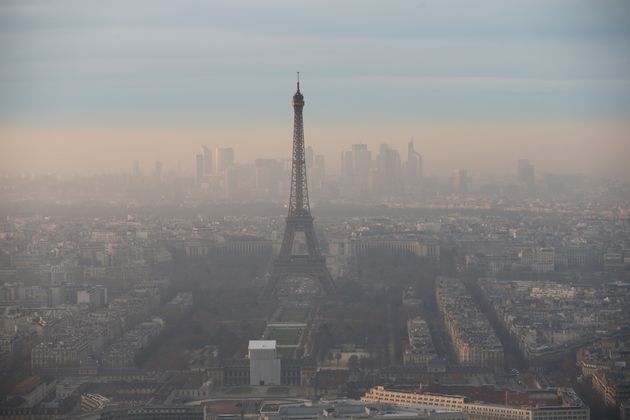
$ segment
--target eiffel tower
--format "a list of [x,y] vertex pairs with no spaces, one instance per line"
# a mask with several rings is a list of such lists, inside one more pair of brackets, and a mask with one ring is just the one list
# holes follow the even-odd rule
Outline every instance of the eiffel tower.
[[[325,264],[325,258],[321,253],[314,229],[309,203],[306,170],[303,122],[304,97],[300,91],[299,73],[298,71],[297,91],[293,97],[292,104],[294,111],[293,145],[291,187],[288,214],[283,239],[278,257],[274,260],[266,292],[267,297],[276,296],[280,285],[289,277],[304,277],[311,278],[317,281],[325,295],[332,296],[335,290],[333,280]],[[307,255],[292,254],[296,232],[303,232],[306,240]]]

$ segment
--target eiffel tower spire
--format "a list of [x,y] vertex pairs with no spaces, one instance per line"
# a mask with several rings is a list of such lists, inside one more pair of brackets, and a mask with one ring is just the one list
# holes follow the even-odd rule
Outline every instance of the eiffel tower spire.
[[[293,97],[292,104],[294,111],[293,145],[291,187],[288,213],[284,235],[279,255],[274,261],[273,267],[267,288],[267,295],[275,295],[282,279],[292,276],[302,276],[315,278],[326,295],[333,295],[335,287],[322,255],[315,232],[309,204],[305,155],[303,117],[304,97],[300,91],[299,76],[298,71],[297,90]],[[308,255],[294,255],[292,251],[296,232],[303,232],[305,236]]]

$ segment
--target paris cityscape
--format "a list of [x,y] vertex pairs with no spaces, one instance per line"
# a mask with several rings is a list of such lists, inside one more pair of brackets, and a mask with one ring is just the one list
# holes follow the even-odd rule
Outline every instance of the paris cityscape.
[[[502,5],[494,0],[481,1],[478,10],[455,16],[440,1],[393,2],[391,8],[351,1],[337,6],[338,17],[312,5],[270,1],[269,8],[249,2],[183,2],[180,9],[160,0],[129,6],[58,0],[47,2],[8,2],[0,7],[0,38],[13,41],[0,49],[0,87],[7,95],[0,109],[0,419],[203,419],[296,420],[332,418],[388,420],[630,419],[630,168],[630,67],[623,53],[630,45],[630,7],[623,2]],[[472,53],[457,61],[474,37],[483,37],[477,53],[510,55],[516,44],[522,56],[515,73],[499,61],[488,64],[500,80],[479,87]],[[402,74],[402,62],[389,69],[363,63],[373,51],[403,60],[410,45],[437,61],[423,62],[437,74]],[[200,40],[196,31],[220,28],[231,36]],[[286,8],[305,19],[299,23],[273,14]],[[196,56],[211,52],[221,57],[211,65]],[[527,51],[548,52],[548,63],[528,56]],[[424,26],[403,31],[404,24],[418,21]],[[331,60],[312,64],[311,55],[321,55]],[[204,126],[194,113],[209,112]],[[498,48],[494,36],[510,38]],[[568,23],[542,16],[562,15]],[[457,62],[462,75],[449,73]],[[432,95],[444,91],[444,103]]]

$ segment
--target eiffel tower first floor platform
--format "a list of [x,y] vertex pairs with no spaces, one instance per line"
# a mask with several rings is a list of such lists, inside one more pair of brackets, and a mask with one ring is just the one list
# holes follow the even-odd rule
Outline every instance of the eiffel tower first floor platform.
[[265,293],[266,298],[276,297],[279,289],[284,281],[291,277],[304,277],[313,279],[319,284],[322,294],[328,297],[333,297],[335,294],[335,285],[326,265],[325,257],[321,256],[297,255],[292,255],[285,257],[277,257],[273,262],[273,267],[271,271]]

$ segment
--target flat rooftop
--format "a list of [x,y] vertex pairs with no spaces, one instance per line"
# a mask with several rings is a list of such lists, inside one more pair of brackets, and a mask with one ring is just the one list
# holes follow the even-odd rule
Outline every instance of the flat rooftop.
[[250,340],[249,343],[248,349],[250,350],[269,349],[275,349],[276,347],[276,340]]

